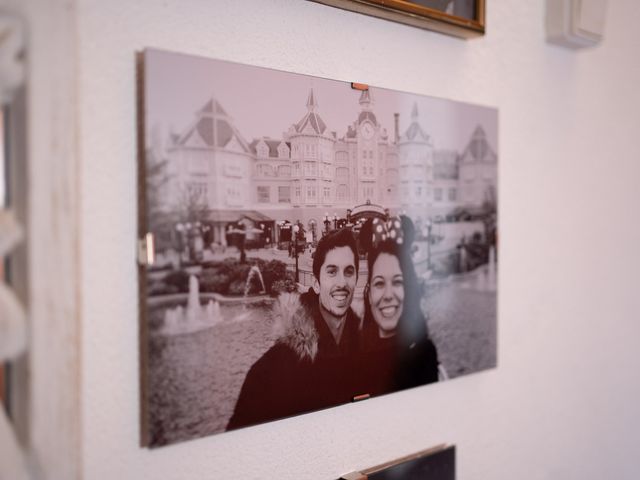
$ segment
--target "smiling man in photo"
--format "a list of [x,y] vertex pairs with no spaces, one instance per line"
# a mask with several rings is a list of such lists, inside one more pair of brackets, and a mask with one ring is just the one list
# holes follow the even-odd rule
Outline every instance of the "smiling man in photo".
[[359,347],[360,319],[351,308],[358,275],[359,259],[356,241],[350,229],[341,229],[328,234],[319,241],[313,260],[314,287],[302,295],[282,294],[276,306],[276,323],[280,334],[276,342],[250,369],[245,379],[232,416],[227,426],[228,430],[346,403],[361,392],[356,392],[355,371],[355,360]]

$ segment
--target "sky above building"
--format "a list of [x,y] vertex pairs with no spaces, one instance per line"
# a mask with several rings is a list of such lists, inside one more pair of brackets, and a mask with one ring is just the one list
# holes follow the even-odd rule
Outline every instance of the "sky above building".
[[[164,140],[169,133],[183,133],[194,121],[198,110],[213,96],[231,117],[235,125],[247,141],[262,137],[281,138],[291,125],[299,121],[307,112],[306,104],[310,89],[313,89],[317,106],[316,111],[326,123],[328,132],[335,131],[338,138],[344,136],[348,127],[356,120],[361,109],[358,102],[361,92],[351,89],[350,83],[205,58],[150,49],[145,51],[145,108],[148,147],[151,142],[151,131]],[[392,140],[394,131],[394,113],[399,113],[400,134],[410,126],[412,106],[417,103],[420,124],[429,136],[435,148],[461,151],[465,147],[477,125],[482,125],[492,148],[497,152],[497,109],[402,92],[370,86],[373,99],[373,110],[379,122]]]

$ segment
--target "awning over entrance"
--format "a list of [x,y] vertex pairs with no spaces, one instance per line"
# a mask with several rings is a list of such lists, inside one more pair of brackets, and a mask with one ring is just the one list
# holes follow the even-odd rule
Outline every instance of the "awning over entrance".
[[221,222],[226,223],[238,221],[243,218],[247,218],[254,222],[273,222],[274,220],[268,216],[255,210],[211,210],[208,212],[204,221],[213,222]]

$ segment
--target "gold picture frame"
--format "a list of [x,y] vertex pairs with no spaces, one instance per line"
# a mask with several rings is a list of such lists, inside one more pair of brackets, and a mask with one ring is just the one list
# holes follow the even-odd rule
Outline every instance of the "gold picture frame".
[[485,35],[485,20],[486,0],[469,0],[463,3],[467,6],[472,13],[464,15],[450,12],[452,8],[457,8],[456,0],[446,1],[421,2],[433,4],[433,7],[424,6],[418,2],[405,0],[311,0],[316,2],[335,7],[413,26],[463,38],[470,38]]

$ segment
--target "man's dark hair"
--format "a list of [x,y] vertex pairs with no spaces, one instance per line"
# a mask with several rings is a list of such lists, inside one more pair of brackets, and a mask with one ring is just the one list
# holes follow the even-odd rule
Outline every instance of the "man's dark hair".
[[326,258],[328,252],[333,249],[346,246],[352,250],[354,257],[354,261],[357,275],[359,264],[359,259],[357,243],[350,228],[343,228],[331,232],[321,238],[314,253],[313,264],[313,274],[319,281],[321,268]]

